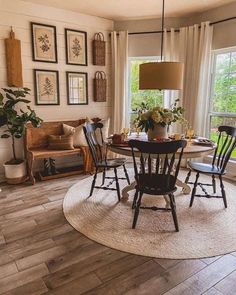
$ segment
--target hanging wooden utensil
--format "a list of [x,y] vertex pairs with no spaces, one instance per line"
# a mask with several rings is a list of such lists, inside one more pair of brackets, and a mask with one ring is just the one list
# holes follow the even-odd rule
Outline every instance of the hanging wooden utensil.
[[94,83],[94,101],[99,102],[105,102],[106,100],[106,76],[105,72],[101,71],[97,71],[95,74]]
[[7,85],[10,87],[23,87],[22,65],[21,56],[21,44],[20,40],[15,39],[15,34],[11,28],[10,34],[10,38],[5,39],[6,58],[7,72]]
[[104,41],[104,37],[103,33],[100,32],[95,34],[93,42],[93,65],[96,65],[105,66],[106,47],[106,42]]

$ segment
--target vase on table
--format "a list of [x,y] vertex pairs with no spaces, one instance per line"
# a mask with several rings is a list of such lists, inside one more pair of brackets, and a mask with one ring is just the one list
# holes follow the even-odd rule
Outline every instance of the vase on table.
[[164,126],[160,124],[156,123],[155,124],[153,129],[148,129],[147,136],[148,136],[148,140],[150,141],[156,139],[166,139],[168,138],[167,125]]

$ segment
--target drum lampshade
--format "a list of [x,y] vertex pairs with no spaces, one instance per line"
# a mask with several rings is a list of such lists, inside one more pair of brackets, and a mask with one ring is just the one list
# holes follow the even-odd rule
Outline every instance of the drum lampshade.
[[148,89],[171,90],[178,90],[182,89],[183,85],[183,76],[184,64],[179,62],[153,62],[149,63],[145,63],[140,65],[139,72],[139,89],[142,90]]

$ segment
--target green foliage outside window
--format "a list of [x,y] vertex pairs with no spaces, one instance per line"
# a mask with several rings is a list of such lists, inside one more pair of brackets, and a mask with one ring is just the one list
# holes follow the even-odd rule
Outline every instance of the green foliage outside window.
[[148,109],[152,108],[156,106],[163,106],[163,92],[158,90],[139,90],[139,65],[145,63],[150,62],[154,62],[154,60],[149,60],[143,59],[145,60],[136,59],[138,60],[132,60],[130,66],[130,90],[131,112],[131,128],[134,128],[133,123],[135,119],[137,116],[137,112],[140,108],[143,102],[145,103],[148,108]]

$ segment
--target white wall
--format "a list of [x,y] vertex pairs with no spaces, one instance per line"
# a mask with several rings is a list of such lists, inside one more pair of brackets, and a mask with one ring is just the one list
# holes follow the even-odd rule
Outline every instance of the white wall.
[[[235,35],[236,27],[236,19],[225,22],[224,22],[214,25],[213,38],[213,49],[227,48],[228,47],[236,46],[236,33]],[[224,19],[236,16],[236,1],[231,3],[205,12],[197,15],[193,18],[193,22],[197,22],[199,23],[203,21],[209,21],[213,22]]]
[[[16,38],[21,40],[24,86],[32,89],[30,98],[32,107],[36,110],[37,114],[46,121],[50,121],[64,119],[74,119],[87,117],[109,117],[111,110],[111,89],[110,85],[111,67],[110,50],[109,33],[113,28],[113,21],[97,17],[80,14],[69,11],[63,10],[16,0],[0,0],[0,87],[6,87],[6,67],[4,39],[9,36],[10,25],[12,26],[16,34]],[[57,32],[58,64],[37,62],[32,62],[32,54],[30,25],[30,21],[57,26]],[[33,69],[50,69],[59,71],[60,101],[60,106],[36,106],[34,102],[34,98]],[[78,29],[87,32],[88,42],[88,67],[79,66],[66,65],[65,60],[65,41],[64,28]],[[88,73],[88,88],[89,106],[67,106],[66,83],[65,71],[80,71]],[[100,31],[104,33],[107,46],[106,67],[92,66],[92,49],[91,45],[94,34]],[[93,102],[93,89],[92,85],[94,73],[98,70],[105,70],[108,79],[107,102]],[[0,182],[2,179],[2,164],[11,157],[10,142],[7,140],[0,139]],[[19,144],[18,152],[22,151],[22,146]]]
[[[165,28],[177,28],[192,25],[204,21],[208,21],[213,22],[219,20],[236,16],[236,1],[227,5],[222,6],[205,12],[196,14],[189,17],[165,18]],[[151,34],[147,35],[129,35],[129,56],[133,57],[142,56],[153,56],[160,55],[160,34]],[[213,49],[225,48],[229,47],[236,46],[236,20],[233,20],[214,25],[213,38]],[[160,19],[149,19],[147,20],[142,20],[120,21],[115,22],[115,30],[126,30],[130,32],[150,31],[161,30],[161,24]]]
[[[129,35],[129,49],[128,53],[130,57],[147,56],[156,56],[160,55],[160,48],[161,34],[144,34],[140,35]],[[129,32],[138,32],[155,31],[159,31],[161,28],[161,23],[160,19],[147,19],[145,20],[141,20],[119,21],[115,22],[115,30],[126,30]],[[178,28],[182,26],[188,25],[188,18],[165,18],[165,28]]]

